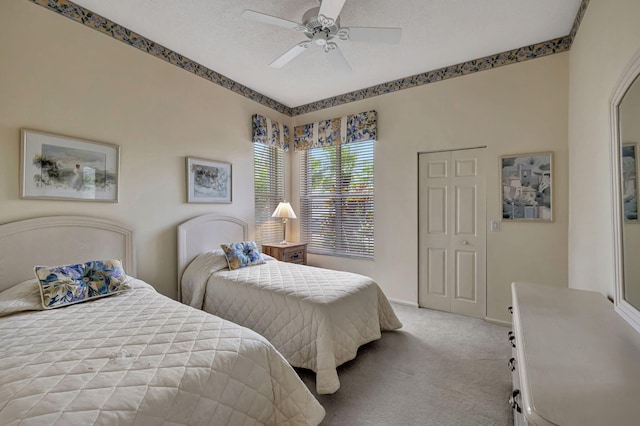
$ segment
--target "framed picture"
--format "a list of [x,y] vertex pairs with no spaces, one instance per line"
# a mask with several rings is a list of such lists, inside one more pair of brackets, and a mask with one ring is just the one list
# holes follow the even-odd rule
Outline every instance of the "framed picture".
[[232,203],[232,167],[230,163],[187,157],[187,199],[188,203]]
[[553,217],[552,180],[552,152],[543,153],[521,154],[504,156],[500,157],[501,179],[501,192],[502,220],[539,221],[552,221]]
[[638,156],[636,143],[623,143],[621,163],[622,171],[622,190],[623,212],[625,222],[638,222],[637,193],[637,186]]
[[115,145],[85,140],[26,129],[21,130],[21,163],[20,182],[22,198],[111,202],[117,202],[119,190],[119,147]]

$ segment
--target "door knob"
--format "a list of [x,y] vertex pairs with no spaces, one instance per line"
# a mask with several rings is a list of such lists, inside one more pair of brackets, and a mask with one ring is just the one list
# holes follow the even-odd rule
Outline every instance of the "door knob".
[[462,243],[464,245],[469,245],[469,242],[465,240],[463,240]]

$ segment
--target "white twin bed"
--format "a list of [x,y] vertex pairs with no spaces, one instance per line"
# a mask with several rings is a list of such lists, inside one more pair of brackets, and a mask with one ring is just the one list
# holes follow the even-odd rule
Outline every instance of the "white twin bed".
[[[334,393],[339,387],[336,367],[355,357],[359,346],[381,337],[381,331],[402,327],[386,298],[373,280],[365,276],[269,260],[263,264],[229,271],[219,244],[247,240],[247,224],[234,218],[207,215],[187,221],[178,228],[179,295],[198,310],[158,294],[149,284],[136,279],[133,230],[108,220],[79,216],[58,216],[24,220],[0,226],[0,422],[9,425],[38,425],[42,424],[197,425],[318,425],[326,413],[290,365],[316,371],[318,393]],[[43,309],[39,284],[33,272],[35,265],[51,266],[106,259],[121,259],[132,289],[112,295],[52,309]]]
[[319,394],[334,393],[340,386],[336,367],[356,357],[359,346],[381,337],[381,330],[393,330],[402,326],[384,294],[372,278],[356,274],[282,262],[273,259],[261,264],[230,270],[219,245],[247,240],[247,225],[238,219],[213,215],[205,215],[185,222],[178,227],[178,248],[179,296],[184,303],[247,327],[266,337],[289,362],[292,366],[309,369],[316,372],[316,389]]
[[324,416],[324,410],[275,347],[256,332],[159,295],[149,284],[133,279],[131,290],[86,302],[48,310],[41,307],[39,284],[33,280],[34,265],[63,265],[82,261],[120,258],[128,275],[136,276],[133,230],[107,220],[75,216],[23,220],[0,226],[0,418],[3,425],[69,424],[170,425],[182,424],[205,425],[241,424],[294,425],[318,424]]

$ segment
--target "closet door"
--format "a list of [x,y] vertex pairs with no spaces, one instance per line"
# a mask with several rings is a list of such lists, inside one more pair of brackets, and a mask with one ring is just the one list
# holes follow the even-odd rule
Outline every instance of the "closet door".
[[419,154],[419,306],[457,313],[484,319],[486,312],[486,201],[484,157],[485,148],[464,150]]

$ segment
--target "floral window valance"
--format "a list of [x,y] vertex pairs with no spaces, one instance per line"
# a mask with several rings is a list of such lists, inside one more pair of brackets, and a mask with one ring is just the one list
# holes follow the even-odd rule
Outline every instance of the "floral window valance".
[[288,126],[277,122],[258,114],[254,114],[252,117],[252,142],[259,143],[270,146],[275,146],[287,151],[289,150],[290,142],[289,130]]
[[376,141],[377,131],[377,112],[373,110],[355,114],[298,126],[294,128],[294,146],[296,151],[300,150],[366,141],[372,140]]

